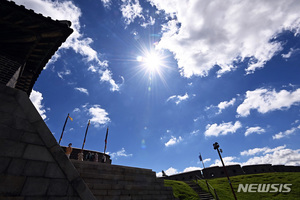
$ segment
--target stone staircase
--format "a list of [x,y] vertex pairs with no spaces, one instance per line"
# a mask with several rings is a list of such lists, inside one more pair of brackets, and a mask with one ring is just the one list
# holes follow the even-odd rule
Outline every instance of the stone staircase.
[[122,166],[108,164],[96,162],[83,161],[71,160],[78,172],[94,195],[98,200],[174,200],[172,188],[168,187],[164,187],[164,181],[156,178],[156,174],[152,170],[148,169],[137,168]]
[[192,180],[190,181],[185,181],[185,183],[189,185],[199,196],[201,200],[214,200],[214,196],[213,198],[212,194],[208,193],[207,192],[202,190],[200,186],[193,181]]

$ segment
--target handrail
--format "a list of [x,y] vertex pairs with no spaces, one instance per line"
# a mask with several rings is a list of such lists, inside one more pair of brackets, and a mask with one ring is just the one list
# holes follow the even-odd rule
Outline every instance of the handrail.
[[[216,200],[219,200],[216,190],[213,188],[214,187],[210,185],[212,184],[209,184],[207,180],[205,180],[209,193],[211,193],[214,197],[215,195]],[[197,175],[196,176],[196,180],[199,180],[197,179],[201,180],[202,178]],[[211,192],[214,191],[214,193]]]

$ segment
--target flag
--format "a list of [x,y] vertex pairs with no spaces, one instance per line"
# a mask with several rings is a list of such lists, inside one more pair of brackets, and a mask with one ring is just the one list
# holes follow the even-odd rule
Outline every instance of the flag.
[[200,161],[202,161],[202,157],[200,153],[199,157]]
[[72,119],[68,114],[69,119],[72,121],[73,121],[73,117]]
[[107,128],[105,140],[105,144],[104,153],[105,153],[107,147],[107,143],[108,131],[108,126]]

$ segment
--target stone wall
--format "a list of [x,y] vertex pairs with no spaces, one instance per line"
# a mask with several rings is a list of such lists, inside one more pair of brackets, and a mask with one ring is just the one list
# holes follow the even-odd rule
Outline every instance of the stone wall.
[[194,171],[187,172],[176,174],[171,176],[163,177],[164,179],[171,180],[184,181],[197,179],[202,178],[201,170],[196,170]]
[[65,200],[69,199],[76,200],[93,200],[95,198],[75,168],[59,145],[39,114],[29,99],[25,92],[15,89],[0,85],[0,200],[15,199],[13,200],[36,199],[42,200],[46,199]]

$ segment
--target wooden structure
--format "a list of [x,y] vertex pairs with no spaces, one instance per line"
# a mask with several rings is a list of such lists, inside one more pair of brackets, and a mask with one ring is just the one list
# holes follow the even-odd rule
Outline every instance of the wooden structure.
[[73,31],[70,27],[71,22],[54,20],[35,13],[31,10],[27,10],[24,6],[17,5],[13,2],[2,0],[0,2],[0,83],[24,91],[29,95],[39,75],[49,60],[51,58],[61,45]]

